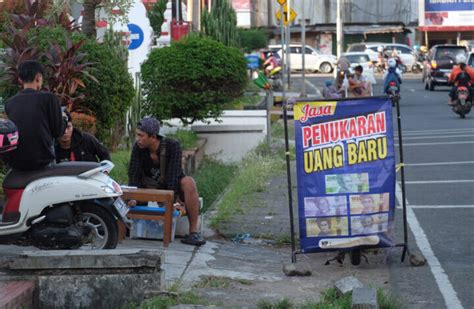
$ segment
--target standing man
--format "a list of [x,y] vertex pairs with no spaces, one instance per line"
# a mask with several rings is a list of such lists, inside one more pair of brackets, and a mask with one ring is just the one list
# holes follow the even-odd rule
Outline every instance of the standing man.
[[8,155],[7,162],[13,169],[22,170],[35,170],[43,168],[55,162],[55,154],[53,144],[53,139],[61,136],[64,133],[65,123],[59,102],[56,96],[49,92],[39,91],[42,87],[44,71],[42,65],[36,61],[30,60],[20,63],[19,70],[19,81],[23,86],[23,90],[5,102],[5,110],[9,119],[14,122],[18,129],[19,133],[18,147]]
[[[181,241],[191,245],[200,246],[206,243],[198,231],[199,229],[199,198],[196,185],[194,179],[185,175],[182,169],[182,152],[179,142],[165,137],[159,134],[160,127],[160,123],[155,117],[145,117],[138,123],[136,131],[136,142],[133,148],[131,156],[128,174],[129,178],[129,185],[144,188],[171,190],[175,191],[175,201],[185,206],[190,226],[189,235]],[[128,202],[129,207],[136,205],[136,201],[132,200]]]
[[82,132],[78,129],[73,127],[71,116],[69,112],[65,112],[67,119],[67,125],[63,136],[57,139],[55,144],[56,160],[57,163],[71,161],[81,161],[100,162],[104,160],[110,160],[110,156],[108,150],[92,135],[86,132]]

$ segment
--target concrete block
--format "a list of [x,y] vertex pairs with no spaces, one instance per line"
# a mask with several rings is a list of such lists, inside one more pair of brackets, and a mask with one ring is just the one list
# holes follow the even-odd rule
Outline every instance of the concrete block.
[[126,304],[131,303],[140,304],[144,299],[146,295],[151,295],[160,291],[162,283],[162,273],[139,274],[119,274],[85,275],[70,275],[38,276],[38,308],[120,308]]
[[9,268],[12,270],[36,270],[61,269],[103,269],[140,268],[146,267],[159,269],[163,259],[163,252],[156,250],[124,249],[116,249],[112,250],[93,250],[89,251],[81,250],[61,250],[24,252],[17,258],[9,260]]
[[352,291],[356,288],[360,288],[364,287],[363,283],[353,276],[349,276],[341,279],[337,281],[336,282],[334,286],[335,287],[338,294],[339,295],[344,295],[352,293]]
[[377,309],[379,308],[377,300],[377,293],[375,289],[373,288],[363,287],[365,288],[354,288],[352,294],[352,304],[351,309]]

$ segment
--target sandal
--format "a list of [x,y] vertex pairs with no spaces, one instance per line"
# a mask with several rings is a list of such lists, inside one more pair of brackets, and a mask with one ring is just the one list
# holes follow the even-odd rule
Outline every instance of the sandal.
[[200,246],[205,244],[206,242],[200,234],[201,233],[195,232],[188,234],[184,239],[181,240],[182,243],[196,246]]

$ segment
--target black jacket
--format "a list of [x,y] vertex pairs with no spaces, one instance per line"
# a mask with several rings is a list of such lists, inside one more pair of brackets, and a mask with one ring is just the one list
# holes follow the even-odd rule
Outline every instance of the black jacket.
[[31,89],[25,89],[6,101],[5,106],[5,110],[9,119],[14,122],[18,129],[19,135],[18,148],[10,153],[5,157],[8,163],[13,169],[28,170],[33,170],[42,168],[55,161],[55,156],[53,142],[54,138],[58,138],[64,133],[65,125],[62,117],[62,113],[58,99],[52,93],[46,92],[42,92]]
[[71,149],[62,149],[57,141],[55,144],[56,158],[56,163],[71,161],[71,150],[74,154],[74,161],[82,161],[99,162],[105,160],[110,160],[110,156],[108,150],[92,135],[88,133],[82,132],[74,127],[71,139]]

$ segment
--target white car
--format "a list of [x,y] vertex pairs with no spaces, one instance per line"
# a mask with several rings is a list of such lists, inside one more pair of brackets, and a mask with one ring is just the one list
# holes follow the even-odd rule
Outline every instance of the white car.
[[363,67],[363,72],[362,74],[368,82],[369,81],[372,85],[377,83],[376,82],[376,81],[374,73],[374,69],[371,61],[369,56],[365,53],[361,52],[350,52],[346,53],[343,53],[341,56],[346,58],[350,63],[351,67],[351,71],[353,71],[355,67],[359,65]]
[[[309,46],[305,46],[305,68],[307,71],[316,72],[329,73],[335,68],[336,64],[336,56],[323,54]],[[290,44],[290,66],[291,70],[303,70],[302,60],[303,46],[296,44]],[[270,45],[269,49],[276,51],[281,57],[281,45]]]
[[377,50],[379,46],[383,46],[387,54],[391,55],[392,51],[395,50],[400,58],[402,62],[410,71],[416,61],[416,53],[408,45],[396,43],[387,43],[367,42],[364,43],[357,43],[349,45],[347,52],[363,52],[367,54],[372,62],[377,62],[378,58],[378,52]]

